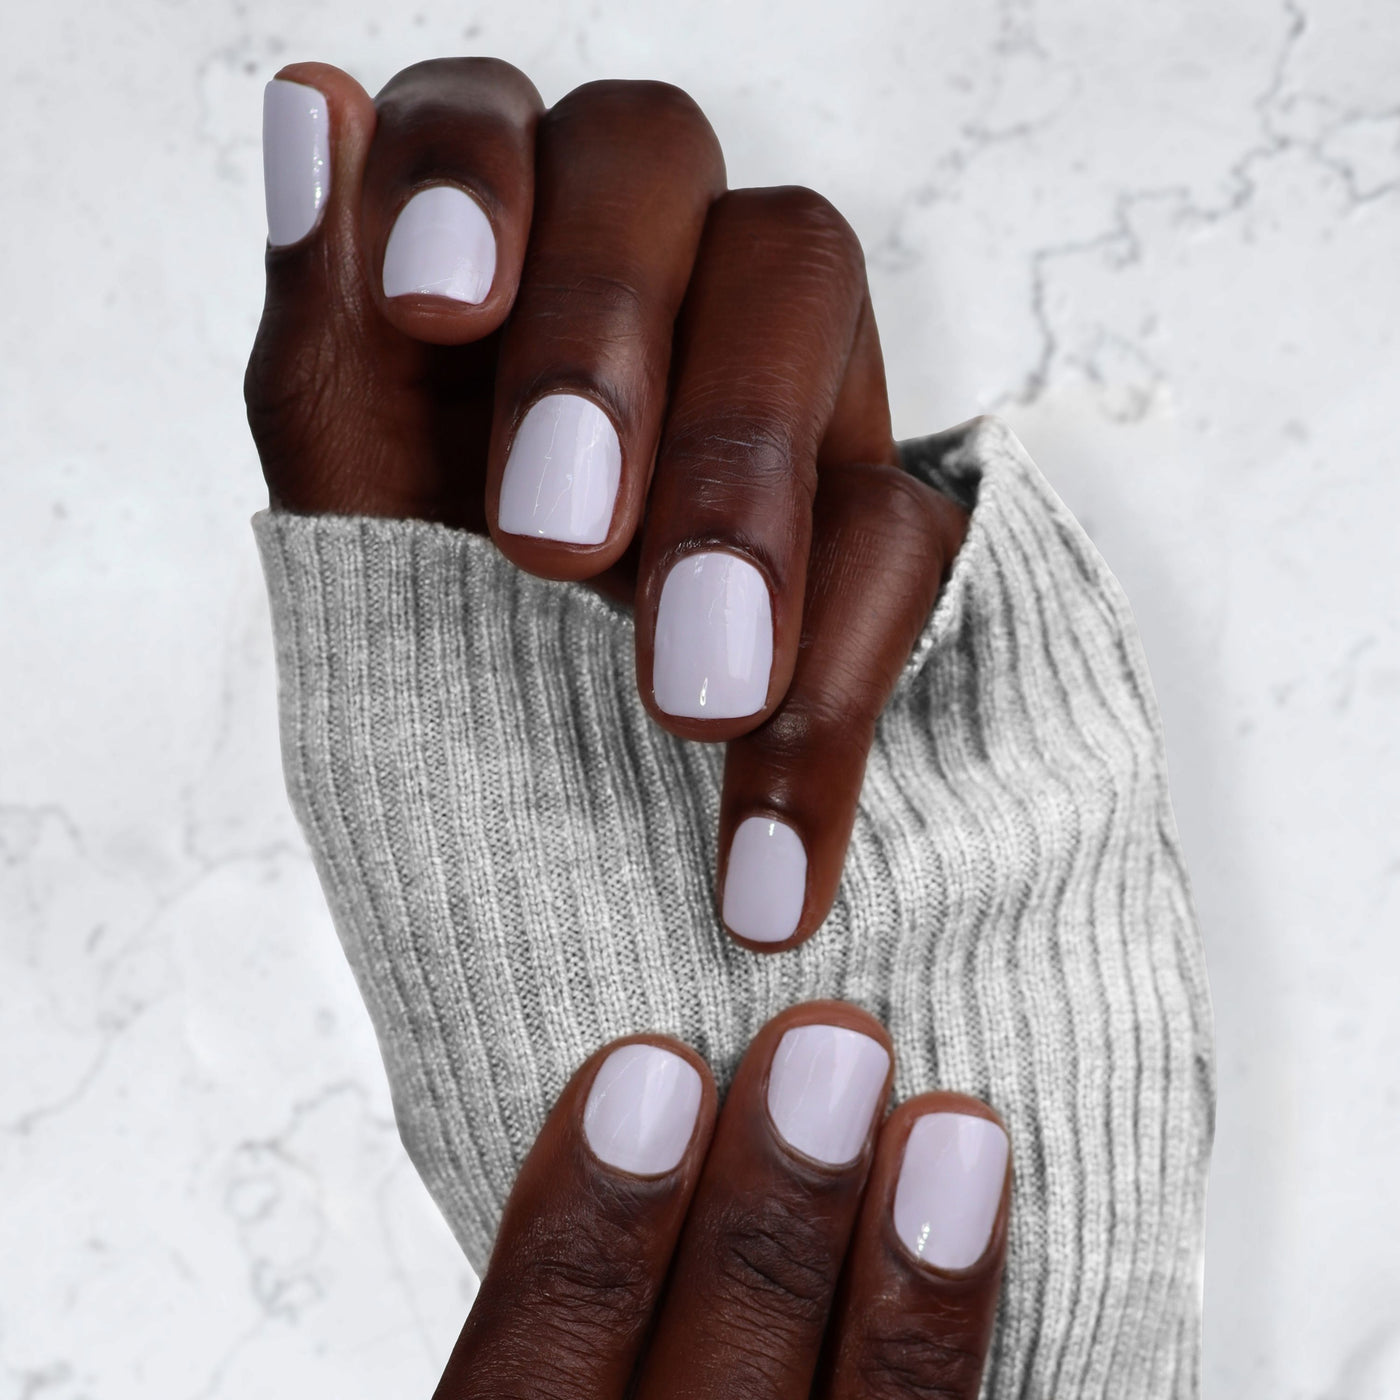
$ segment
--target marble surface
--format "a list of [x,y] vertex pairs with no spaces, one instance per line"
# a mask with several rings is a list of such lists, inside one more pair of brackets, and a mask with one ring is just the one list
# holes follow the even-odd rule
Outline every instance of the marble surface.
[[807,182],[835,199],[865,241],[901,434],[919,433],[991,408],[1007,416],[1123,578],[1140,619],[1163,706],[1178,810],[1211,959],[1222,1079],[1206,1274],[1206,1394],[1213,1400],[1373,1400],[1400,1395],[1400,755],[1400,591],[1396,578],[1400,356],[1400,11],[1391,0],[1187,0],[1141,7],[1091,0],[904,3],[470,3],[50,3],[5,12],[0,475],[0,1388],[2,1400],[429,1395],[475,1284],[400,1151],[377,1053],[280,786],[267,615],[247,520],[262,496],[238,388],[261,297],[260,88],[281,63],[309,56],[340,63],[373,89],[406,62],[445,52],[494,52],[526,69],[549,101],[592,76],[659,76],[686,86],[710,112],[737,183]]

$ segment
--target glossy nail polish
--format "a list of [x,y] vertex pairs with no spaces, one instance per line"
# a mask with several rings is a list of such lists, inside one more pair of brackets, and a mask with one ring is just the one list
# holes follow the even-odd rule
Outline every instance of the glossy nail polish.
[[310,86],[275,78],[265,87],[263,111],[263,160],[269,244],[275,248],[300,242],[315,227],[329,192],[330,176],[328,107],[323,94]]
[[590,1090],[583,1117],[584,1136],[592,1152],[607,1165],[635,1175],[650,1176],[671,1171],[681,1162],[693,1134],[702,1096],[701,1076],[685,1058],[650,1044],[629,1044],[616,1049],[600,1066]]
[[757,816],[741,821],[734,834],[727,863],[721,913],[724,924],[736,935],[757,942],[781,942],[795,933],[804,905],[808,858],[802,840],[791,827],[775,819]]
[[602,544],[608,536],[620,477],[621,454],[618,437],[608,416],[592,401],[575,394],[555,393],[540,399],[529,409],[516,432],[502,476],[498,513],[499,528],[508,533],[576,544]]
[[653,664],[654,697],[660,710],[679,717],[720,719],[748,716],[762,709],[766,699],[772,663],[773,645],[772,611],[767,585],[759,571],[746,560],[723,551],[687,554],[672,567],[663,584],[657,612]]
[[848,1028],[826,1025],[806,1025],[789,1028],[780,1042],[771,1064],[767,1100],[769,1113],[778,1132],[789,1145],[805,1155],[832,1166],[846,1165],[858,1159],[882,1102],[890,1057],[882,1044],[867,1035]]
[[384,296],[391,298],[409,294],[430,294],[470,304],[480,304],[489,293],[496,266],[496,244],[489,220],[479,204],[456,185],[434,185],[417,192],[401,210],[389,235],[382,270]]
[[908,1136],[894,1198],[894,1224],[899,1238],[912,1253],[937,1269],[958,1270],[970,1267],[982,1257],[989,1243],[1005,1184],[1009,1148],[1006,1134],[998,1124],[980,1116],[950,1113],[933,1113],[917,1119]]

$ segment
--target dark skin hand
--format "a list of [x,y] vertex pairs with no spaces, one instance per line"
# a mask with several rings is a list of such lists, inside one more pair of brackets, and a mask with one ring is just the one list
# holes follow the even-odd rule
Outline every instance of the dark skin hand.
[[[294,64],[278,76],[320,91],[330,111],[330,188],[314,229],[297,243],[268,249],[266,306],[245,381],[248,412],[274,505],[291,511],[415,518],[487,533],[519,567],[547,578],[581,580],[635,607],[638,694],[655,722],[683,738],[728,743],[718,838],[721,905],[732,838],[745,818],[775,819],[795,831],[806,854],[805,894],[791,934],[739,940],[762,952],[795,946],[816,931],[835,898],[874,728],[966,532],[966,513],[898,467],[879,345],[858,240],[831,204],[805,188],[727,190],[722,152],[704,115],[682,91],[652,82],[594,82],[547,109],[521,72],[493,59],[448,59],[409,67],[372,100],[350,76],[323,64]],[[543,397],[563,393],[589,400],[615,429],[620,457],[615,501],[602,543],[572,543],[500,527],[502,479],[523,418]],[[762,648],[748,678],[749,701],[724,701],[720,685],[677,703],[660,656],[693,652],[692,632],[658,622],[664,584],[699,553],[746,561]],[[394,224],[412,196],[440,184],[467,192],[486,215],[495,244],[495,271],[479,303],[416,290],[386,297],[382,269]]]
[[[1011,1177],[1001,1121],[979,1101],[948,1093],[923,1094],[883,1117],[893,1071],[888,1038],[875,1020],[848,1004],[825,1002],[789,1008],[758,1032],[720,1110],[709,1069],[689,1048],[659,1036],[635,1037],[601,1049],[574,1075],[543,1128],[516,1181],[481,1289],[436,1392],[437,1400],[531,1395],[544,1400],[806,1400],[975,1400],[989,1347],[1004,1260]],[[678,1094],[674,1074],[610,1078],[615,1051],[640,1045],[687,1081]],[[842,1038],[847,1056],[787,1057],[788,1033],[811,1027],[822,1043]],[[930,1154],[926,1143],[940,1132],[957,1145]],[[860,1075],[846,1075],[855,1055],[866,1067],[863,1098]]]

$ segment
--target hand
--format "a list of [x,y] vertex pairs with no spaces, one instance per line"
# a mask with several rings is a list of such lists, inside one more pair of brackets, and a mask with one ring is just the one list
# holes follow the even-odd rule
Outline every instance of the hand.
[[[967,528],[962,510],[899,469],[860,247],[846,222],[822,197],[798,188],[726,191],[723,158],[707,120],[684,93],[657,83],[603,82],[581,87],[548,110],[520,72],[492,59],[455,59],[419,64],[398,75],[373,102],[348,75],[319,63],[289,66],[269,92],[267,301],[245,383],[249,413],[274,505],[290,510],[417,518],[490,533],[507,557],[537,575],[588,582],[635,605],[637,684],[656,722],[681,737],[728,742],[719,831],[720,908],[729,931],[754,948],[776,951],[806,939],[826,917],[836,893],[874,728]],[[329,123],[324,166],[314,164]]]
[[688,1047],[657,1037],[636,1037],[602,1048],[574,1075],[538,1136],[508,1201],[488,1271],[436,1394],[439,1400],[528,1395],[547,1400],[747,1400],[975,1398],[987,1355],[1004,1259],[1010,1180],[1006,1134],[995,1114],[980,1102],[944,1092],[919,1096],[882,1121],[893,1072],[888,1036],[872,1018],[841,1002],[792,1007],[758,1032],[719,1111],[709,1069]]

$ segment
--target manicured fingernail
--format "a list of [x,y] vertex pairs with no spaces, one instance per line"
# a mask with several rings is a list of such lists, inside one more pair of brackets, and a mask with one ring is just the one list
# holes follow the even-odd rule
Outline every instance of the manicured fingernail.
[[475,305],[485,300],[494,277],[497,249],[489,220],[480,205],[464,191],[451,185],[436,185],[417,192],[402,209],[389,236],[383,262],[383,288],[386,298],[415,293],[435,295]]
[[771,671],[773,642],[771,604],[767,586],[760,572],[746,560],[724,552],[698,552],[682,558],[672,568],[663,585],[657,612],[652,680],[658,708],[677,717],[721,719],[747,716],[763,708]]
[[918,1119],[908,1135],[895,1194],[893,1212],[896,1231],[904,1245],[915,1255],[936,1268],[955,1270],[971,1267],[985,1253],[998,1212],[1005,1182],[1009,1149],[1006,1134],[998,1124],[980,1116],[934,1112]]
[[768,1110],[779,1133],[795,1150],[829,1165],[845,1165],[857,1160],[869,1135],[875,1113],[882,1103],[890,1055],[878,1041],[851,1029],[826,1025],[801,1025],[785,1032],[771,1064],[768,1092]]
[[630,1044],[613,1051],[597,1072],[585,1107],[583,1125],[588,1146],[602,1162],[625,1172],[645,1176],[661,1174],[674,1169],[682,1159],[693,1134],[702,1094],[701,1076],[688,1061],[671,1052],[649,1044]]
[[300,242],[315,226],[329,191],[330,176],[328,107],[323,94],[310,86],[274,78],[265,87],[263,114],[263,149],[268,241],[274,248]]
[[726,871],[721,913],[724,924],[736,935],[757,942],[780,942],[792,936],[798,925],[805,899],[807,855],[799,835],[787,824],[767,817],[749,817],[739,824],[732,840]]
[[593,402],[576,394],[556,393],[536,401],[522,420],[510,450],[501,482],[498,522],[504,532],[578,544],[600,544],[607,538],[619,482],[621,457],[618,436],[606,414]]

